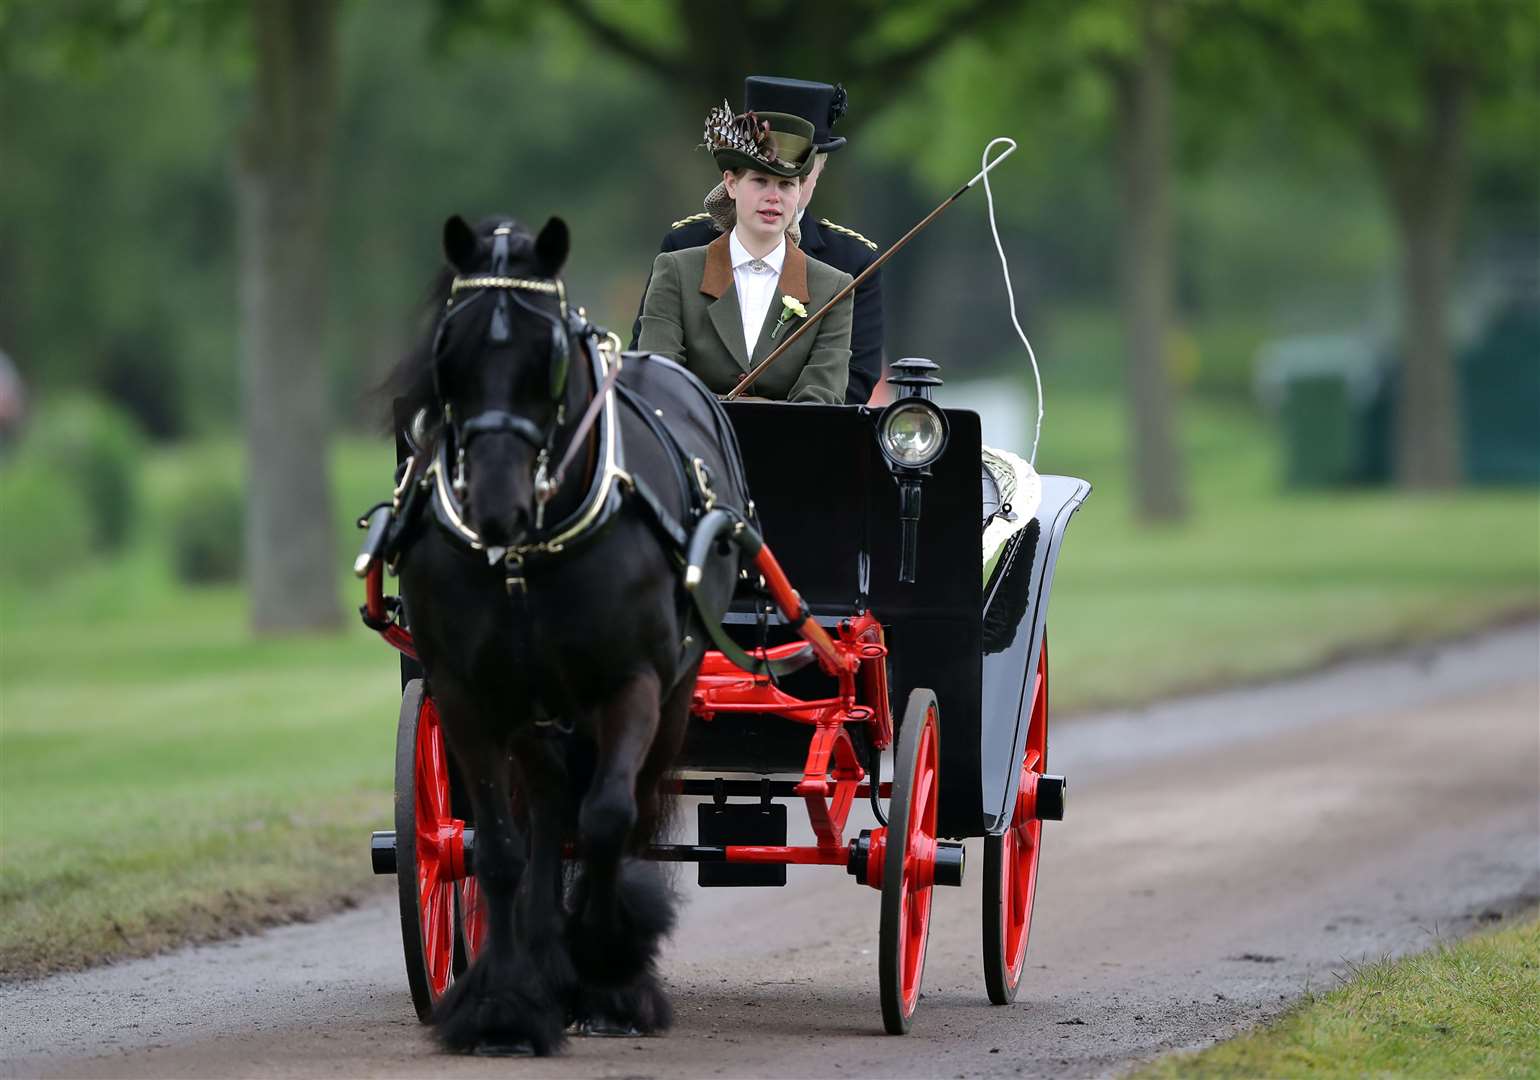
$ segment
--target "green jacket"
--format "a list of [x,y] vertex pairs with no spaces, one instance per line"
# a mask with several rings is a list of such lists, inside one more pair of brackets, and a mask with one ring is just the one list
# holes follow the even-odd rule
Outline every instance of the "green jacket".
[[[770,336],[784,305],[772,301],[751,356],[745,353],[742,320],[729,256],[729,234],[725,233],[710,245],[657,255],[643,306],[638,349],[669,357],[687,367],[713,391],[724,395],[795,330],[803,320],[793,316],[773,341]],[[849,295],[755,381],[748,395],[795,402],[843,403],[849,372],[852,302]],[[795,245],[788,243],[776,296],[792,295],[811,313],[817,311],[852,280],[850,275],[808,257]]]

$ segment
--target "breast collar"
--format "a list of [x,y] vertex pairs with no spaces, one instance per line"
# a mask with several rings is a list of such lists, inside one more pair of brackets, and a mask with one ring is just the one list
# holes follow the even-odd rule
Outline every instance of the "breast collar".
[[[622,443],[615,404],[615,390],[611,386],[594,429],[597,434],[597,464],[584,497],[575,511],[551,527],[537,531],[524,543],[503,547],[488,545],[468,523],[463,501],[455,494],[453,480],[454,464],[447,432],[441,427],[423,482],[429,486],[434,519],[449,536],[470,551],[484,555],[490,565],[503,560],[512,575],[526,561],[554,556],[597,535],[615,514],[622,501],[622,487],[631,481],[624,468]],[[605,343],[595,347],[592,338],[585,338],[582,347],[590,362],[595,386],[602,386],[612,366],[622,363],[618,344]]]

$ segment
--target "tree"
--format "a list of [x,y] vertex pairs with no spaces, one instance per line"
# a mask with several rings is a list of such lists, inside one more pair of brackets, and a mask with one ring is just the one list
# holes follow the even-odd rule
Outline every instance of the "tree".
[[190,5],[178,0],[139,0],[131,5],[76,0],[3,12],[0,23],[15,18],[0,38],[0,67],[27,65],[55,76],[85,76],[113,62],[118,51],[131,44],[160,50],[193,42],[212,58],[250,60],[250,109],[235,164],[247,490],[245,548],[253,626],[261,632],[329,628],[341,625],[328,456],[330,421],[327,374],[323,351],[328,254],[329,173],[338,65],[338,0],[219,0]]
[[[744,77],[751,73],[805,73],[805,77],[842,81],[863,104],[851,122],[864,122],[953,41],[989,26],[993,20],[1019,6],[1017,0],[807,0],[772,0],[751,4],[722,3],[718,0],[654,0],[610,5],[589,0],[554,0],[553,6],[592,43],[671,86],[680,100],[702,110],[725,93],[735,102]],[[538,5],[523,0],[439,0],[443,28],[450,34],[484,26],[519,35],[527,30]]]
[[1130,421],[1129,462],[1137,515],[1148,521],[1178,519],[1187,513],[1185,474],[1176,435],[1175,396],[1168,357],[1173,312],[1174,250],[1170,187],[1172,126],[1172,28],[1167,0],[1139,0],[1134,16],[1134,48],[1123,53],[1104,53],[1101,58],[1113,85],[1117,107],[1116,131],[1124,222],[1120,254],[1120,287],[1126,363],[1127,408]]
[[1186,29],[1185,10],[1167,0],[1040,0],[1020,14],[1008,32],[959,48],[959,63],[951,64],[953,111],[971,146],[1002,129],[1022,133],[1027,161],[1017,160],[1019,170],[1059,152],[1068,127],[1075,131],[1067,137],[1093,143],[1086,156],[1103,163],[1116,180],[1122,214],[1117,236],[1118,290],[1122,330],[1125,409],[1128,419],[1127,459],[1135,513],[1143,521],[1176,520],[1187,514],[1186,471],[1178,439],[1178,397],[1170,365],[1176,259],[1171,184],[1179,51]]
[[1398,480],[1412,488],[1448,488],[1461,480],[1460,404],[1450,340],[1448,309],[1463,211],[1467,202],[1473,111],[1484,103],[1499,102],[1521,80],[1533,85],[1540,34],[1540,14],[1526,0],[1368,0],[1350,5],[1333,0],[1250,0],[1239,8],[1220,8],[1219,18],[1249,24],[1257,44],[1278,67],[1280,80],[1296,88],[1315,116],[1345,130],[1368,155],[1389,207],[1399,241],[1402,361],[1395,445]]
[[248,490],[246,545],[254,628],[263,631],[328,628],[340,625],[328,459],[330,416],[327,374],[323,349],[331,155],[338,77],[337,0],[259,0],[251,10],[255,63],[250,114],[242,134],[237,166],[243,394]]

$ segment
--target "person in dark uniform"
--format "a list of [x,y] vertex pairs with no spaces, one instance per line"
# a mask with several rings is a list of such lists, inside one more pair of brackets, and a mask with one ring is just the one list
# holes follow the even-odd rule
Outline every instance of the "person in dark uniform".
[[[798,246],[806,254],[855,277],[879,255],[877,244],[854,230],[808,212],[807,208],[829,154],[845,146],[846,138],[831,135],[830,128],[846,111],[847,97],[842,85],[753,75],[745,80],[744,111],[789,113],[813,123],[817,156],[813,171],[803,179],[798,222],[800,237]],[[884,343],[880,270],[855,291],[846,404],[866,404],[881,374]],[[664,253],[711,244],[725,231],[708,211],[673,222],[659,249]],[[636,348],[642,319],[639,310],[630,345]]]

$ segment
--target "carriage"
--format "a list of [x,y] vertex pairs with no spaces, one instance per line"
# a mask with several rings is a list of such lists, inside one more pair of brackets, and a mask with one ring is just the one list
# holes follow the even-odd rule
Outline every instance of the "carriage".
[[[1048,674],[1047,601],[1066,526],[1091,487],[1071,477],[1039,476],[1016,458],[983,448],[978,415],[937,405],[938,368],[927,360],[894,364],[894,400],[885,407],[727,403],[764,534],[696,679],[689,728],[672,789],[697,801],[693,842],[654,843],[646,854],[655,860],[696,863],[699,885],[711,887],[785,886],[788,864],[843,868],[860,885],[880,890],[879,989],[885,1029],[906,1033],[919,998],[934,888],[963,883],[966,838],[983,837],[982,965],[989,1001],[1007,1005],[1020,986],[1032,914],[1043,821],[1063,818],[1066,780],[1047,771]],[[371,837],[374,871],[397,876],[408,982],[419,1018],[429,1020],[435,1003],[473,959],[486,931],[474,879],[475,827],[445,751],[434,701],[416,670],[409,622],[398,601],[384,595],[382,562],[361,558],[356,568],[366,581],[365,621],[405,655],[395,771],[395,828]],[[815,842],[788,844],[787,804],[805,805]],[[690,550],[696,560],[732,523],[707,514]],[[850,831],[855,801],[869,801],[877,826]],[[379,528],[380,514],[359,524]]]

